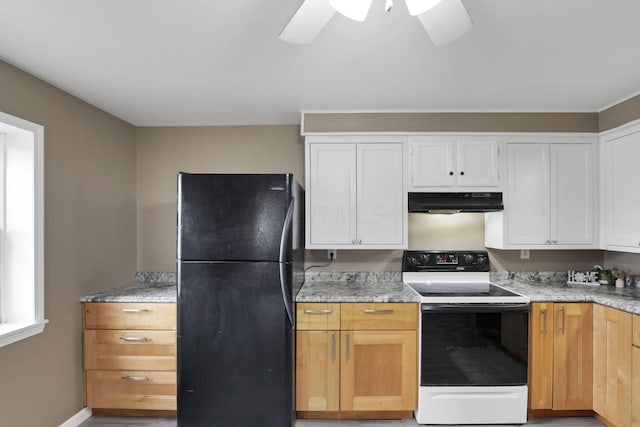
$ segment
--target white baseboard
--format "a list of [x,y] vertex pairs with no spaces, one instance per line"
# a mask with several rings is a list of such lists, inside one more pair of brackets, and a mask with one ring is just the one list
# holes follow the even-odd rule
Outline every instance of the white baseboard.
[[83,422],[90,418],[92,414],[92,409],[85,407],[79,411],[69,419],[62,423],[59,427],[77,427]]

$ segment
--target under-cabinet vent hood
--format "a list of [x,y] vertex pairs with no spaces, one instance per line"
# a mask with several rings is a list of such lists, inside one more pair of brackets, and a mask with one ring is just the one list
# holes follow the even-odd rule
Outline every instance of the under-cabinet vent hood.
[[480,212],[493,212],[503,210],[502,193],[498,192],[436,193],[432,192],[426,193],[412,193],[410,192],[408,196],[408,212],[438,213]]

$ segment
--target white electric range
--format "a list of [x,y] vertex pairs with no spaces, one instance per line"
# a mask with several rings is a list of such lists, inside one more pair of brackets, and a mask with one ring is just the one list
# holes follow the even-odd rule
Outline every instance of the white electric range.
[[402,280],[420,295],[421,305],[419,372],[419,399],[415,417],[419,424],[509,424],[526,423],[527,405],[528,321],[530,307],[529,298],[506,289],[490,282],[488,253],[483,251],[404,251]]

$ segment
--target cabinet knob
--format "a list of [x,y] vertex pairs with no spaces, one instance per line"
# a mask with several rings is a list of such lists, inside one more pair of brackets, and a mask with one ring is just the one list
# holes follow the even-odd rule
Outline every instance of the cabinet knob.
[[464,175],[464,171],[462,171],[461,170],[460,175]]
[[360,239],[358,239],[357,243],[360,244],[362,244],[362,240]]
[[556,240],[552,240],[551,242],[552,244],[556,244],[559,242]]
[[454,173],[455,172],[451,171],[449,173],[450,176],[454,175]]
[[352,244],[355,244],[356,242],[356,240],[354,239],[352,239]]

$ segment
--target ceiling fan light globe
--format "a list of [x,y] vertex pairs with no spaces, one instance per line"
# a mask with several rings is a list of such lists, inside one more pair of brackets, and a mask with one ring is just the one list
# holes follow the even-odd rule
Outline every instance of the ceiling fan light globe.
[[408,10],[410,15],[415,16],[420,15],[431,9],[443,0],[405,0]]
[[329,0],[329,4],[338,12],[343,15],[353,20],[361,22],[365,20],[372,3],[372,0]]

